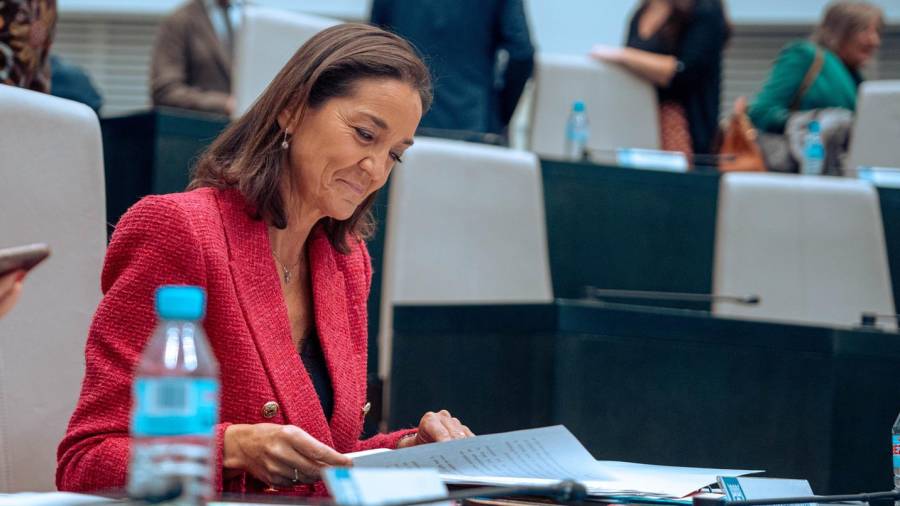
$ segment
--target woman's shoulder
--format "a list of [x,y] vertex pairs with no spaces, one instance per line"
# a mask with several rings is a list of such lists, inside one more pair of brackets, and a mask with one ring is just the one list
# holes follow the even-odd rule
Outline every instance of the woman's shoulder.
[[227,198],[227,190],[222,190],[211,188],[201,188],[189,191],[177,193],[145,196],[130,208],[121,218],[116,228],[136,226],[140,228],[166,230],[175,227],[189,227],[194,223],[221,219],[218,207],[219,198]]
[[813,58],[819,47],[813,42],[807,39],[798,39],[789,42],[782,47],[781,52],[781,56],[791,56],[799,58],[808,59]]

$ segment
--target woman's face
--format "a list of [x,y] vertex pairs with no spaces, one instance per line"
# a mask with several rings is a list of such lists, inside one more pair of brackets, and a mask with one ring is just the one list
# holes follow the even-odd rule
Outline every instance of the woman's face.
[[866,28],[851,35],[841,48],[838,54],[848,67],[855,69],[861,68],[871,59],[881,44],[880,31],[880,21],[874,18]]
[[[299,204],[300,212],[342,220],[350,218],[360,204],[370,195],[384,185],[394,165],[413,142],[413,136],[423,113],[419,91],[399,80],[369,78],[357,82],[353,95],[330,99],[316,109],[308,111],[298,126],[287,131],[291,138],[287,166],[293,193],[285,199],[288,203]],[[285,110],[278,119],[283,128],[291,121],[290,113]]]

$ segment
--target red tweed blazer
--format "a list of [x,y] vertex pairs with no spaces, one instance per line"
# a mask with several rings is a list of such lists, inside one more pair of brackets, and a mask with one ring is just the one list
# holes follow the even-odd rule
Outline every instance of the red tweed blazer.
[[[129,451],[128,433],[133,371],[156,322],[153,301],[154,290],[161,284],[190,284],[205,287],[208,297],[205,328],[220,366],[221,384],[220,424],[215,428],[218,455],[217,490],[236,492],[258,492],[266,486],[247,474],[223,483],[221,468],[224,431],[229,424],[277,423],[297,425],[316,438],[343,453],[379,447],[393,447],[406,431],[384,434],[360,442],[366,399],[367,323],[366,302],[370,287],[371,265],[364,243],[355,241],[348,255],[337,253],[321,230],[315,229],[309,240],[315,320],[334,390],[334,408],[330,425],[325,417],[312,382],[291,340],[288,316],[264,222],[250,218],[245,201],[236,190],[204,189],[184,193],[144,198],[122,217],[109,245],[102,274],[103,298],[93,319],[86,347],[86,373],[78,404],[58,450],[57,487],[64,491],[90,491],[125,487]],[[280,492],[291,494],[326,494],[322,482]],[[274,400],[279,408],[273,418],[264,418],[263,405]]]

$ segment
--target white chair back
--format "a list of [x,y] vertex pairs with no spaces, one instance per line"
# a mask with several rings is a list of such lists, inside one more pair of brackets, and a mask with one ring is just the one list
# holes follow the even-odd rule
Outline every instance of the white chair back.
[[900,80],[864,82],[859,88],[855,122],[852,133],[846,168],[851,175],[860,166],[900,168],[900,96]]
[[730,303],[715,303],[714,312],[718,315],[839,326],[857,325],[863,312],[894,314],[894,304],[878,195],[872,185],[860,181],[838,178],[776,174],[732,174],[722,176],[719,195],[714,274],[714,293],[725,295],[759,295],[762,301],[756,306],[743,306]]
[[232,88],[236,104],[233,118],[238,117],[248,110],[281,69],[301,46],[317,33],[341,22],[338,20],[276,9],[248,5],[244,10],[243,19],[236,42],[235,53],[232,75]]
[[536,61],[534,99],[529,147],[541,157],[562,158],[565,153],[565,126],[574,101],[584,101],[590,124],[589,148],[601,154],[619,148],[638,148],[659,149],[660,141],[657,94],[653,86],[619,67],[596,62],[585,56],[539,54]]
[[391,180],[386,229],[380,327],[380,372],[386,378],[390,369],[392,309],[394,304],[539,303],[553,301],[549,266],[541,174],[538,160],[533,153],[471,143],[417,137],[414,147],[408,150],[403,164],[395,167]]
[[0,213],[0,247],[45,241],[51,245],[52,255],[28,275],[19,304],[0,322],[0,492],[55,490],[56,449],[76,404],[84,371],[84,346],[92,314],[100,299],[100,272],[106,244],[104,180],[100,130],[96,114],[83,104],[0,84],[0,201],[5,212]]

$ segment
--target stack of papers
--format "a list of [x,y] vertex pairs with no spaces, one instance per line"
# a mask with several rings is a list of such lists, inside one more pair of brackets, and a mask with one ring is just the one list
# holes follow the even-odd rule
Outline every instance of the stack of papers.
[[715,482],[718,476],[738,476],[759,472],[754,470],[714,469],[660,466],[610,461],[597,461],[563,425],[487,435],[435,444],[422,445],[400,450],[351,454],[355,467],[416,468],[437,468],[446,483],[451,484],[498,486],[535,486],[552,485],[566,479],[578,481],[586,487],[590,496],[597,498],[643,498],[677,502],[692,493]]

